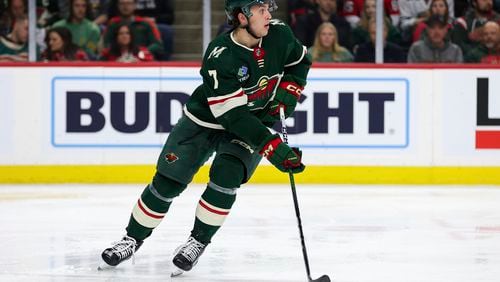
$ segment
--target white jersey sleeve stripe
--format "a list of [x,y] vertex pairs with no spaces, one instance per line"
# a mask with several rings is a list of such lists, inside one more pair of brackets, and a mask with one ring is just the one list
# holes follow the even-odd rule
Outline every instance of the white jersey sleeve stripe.
[[240,94],[243,90],[244,89],[240,88],[239,89],[229,94],[224,95],[220,96],[212,97],[207,98],[207,100],[209,104],[214,103],[220,100],[224,100]]
[[222,115],[232,109],[247,104],[248,97],[241,89],[238,93],[210,98],[208,99],[208,103],[211,111],[216,118]]

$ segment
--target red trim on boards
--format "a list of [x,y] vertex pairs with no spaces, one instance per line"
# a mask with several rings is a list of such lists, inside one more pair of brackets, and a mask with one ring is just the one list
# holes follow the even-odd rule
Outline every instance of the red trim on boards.
[[[201,67],[201,61],[176,61],[129,63],[107,62],[90,61],[88,62],[13,62],[0,62],[0,67],[66,67],[122,67],[126,68],[135,67],[193,67],[197,68]],[[372,69],[458,69],[500,69],[500,65],[474,64],[406,64],[402,63],[396,64],[352,63],[314,63],[311,67],[318,69],[356,69],[365,68]]]
[[32,63],[28,62],[0,62],[0,67],[80,67],[114,67],[112,68],[121,67],[125,68],[146,67],[197,67],[197,68],[201,66],[200,62],[179,61],[165,62],[152,62],[130,63],[108,62],[104,62],[91,61],[87,62],[36,62]]
[[500,149],[500,131],[485,131],[477,130],[476,133],[476,148],[479,149]]

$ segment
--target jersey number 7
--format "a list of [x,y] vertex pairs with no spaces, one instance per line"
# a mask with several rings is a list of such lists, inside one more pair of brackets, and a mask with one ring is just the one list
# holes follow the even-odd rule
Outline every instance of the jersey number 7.
[[209,69],[208,74],[214,78],[214,89],[218,89],[218,85],[217,72],[216,70],[210,70]]

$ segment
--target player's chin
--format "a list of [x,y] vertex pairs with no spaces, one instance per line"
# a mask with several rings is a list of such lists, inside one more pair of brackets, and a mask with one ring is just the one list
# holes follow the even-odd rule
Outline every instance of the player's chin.
[[266,36],[269,32],[269,28],[267,26],[265,29],[264,27],[261,31],[261,37],[262,37]]

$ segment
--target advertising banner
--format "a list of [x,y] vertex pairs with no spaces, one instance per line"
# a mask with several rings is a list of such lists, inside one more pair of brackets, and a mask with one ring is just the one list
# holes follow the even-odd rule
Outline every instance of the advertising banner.
[[500,156],[500,70],[463,70],[459,71],[447,70],[435,71],[436,117],[437,123],[435,127],[436,133],[435,143],[436,147],[436,162],[443,165],[456,164],[465,164],[484,165],[499,164]]
[[160,147],[162,143],[161,135],[169,133],[182,113],[182,107],[201,80],[198,76],[162,76],[158,74],[149,76],[118,75],[102,76],[56,76],[52,79],[51,94],[52,106],[51,110],[52,114],[51,138],[53,147]]
[[14,96],[10,93],[13,93],[10,81],[13,79],[6,69],[0,69],[0,155],[3,155],[6,159],[9,150],[12,146],[12,142],[13,116],[12,110],[14,105]]
[[[182,107],[193,91],[202,82],[197,68],[187,69],[164,68],[142,69],[139,73],[125,69],[104,68],[102,73],[95,71],[90,75],[85,71],[52,69],[49,94],[50,106],[50,138],[51,150],[58,152],[62,149],[75,148],[77,157],[82,150],[116,161],[124,155],[112,157],[123,149],[132,155],[131,150],[158,150],[182,113]],[[422,164],[429,163],[422,159],[426,155],[410,149],[411,144],[415,146],[416,139],[412,140],[411,130],[417,131],[417,120],[411,117],[419,96],[414,94],[417,90],[416,74],[402,75],[400,71],[391,70],[375,75],[370,71],[356,71],[342,70],[335,74],[321,70],[312,70],[305,90],[294,115],[287,121],[291,144],[308,151],[305,157],[309,163],[318,164],[340,163],[349,164],[363,159],[370,163],[379,163],[381,158],[372,158],[373,154],[380,155],[390,163],[398,164],[403,153],[407,162],[418,161]],[[352,159],[352,153],[359,156]],[[278,123],[276,130],[281,131]],[[80,157],[86,159],[88,154]]]
[[381,78],[361,75],[356,77],[339,77],[335,76],[323,77],[313,75],[309,80],[303,99],[295,115],[295,126],[290,130],[299,146],[306,148],[405,148],[409,146],[410,114],[410,81],[405,77]]
[[[500,153],[497,135],[500,130],[500,71],[492,69],[478,70],[431,69],[313,68],[294,115],[287,120],[290,143],[303,149],[304,161],[311,165],[437,166],[464,165],[499,165]],[[163,144],[182,112],[182,108],[193,91],[201,82],[197,67],[145,67],[137,68],[92,66],[83,68],[65,67],[22,67],[11,69],[1,68],[2,101],[0,115],[1,134],[0,164],[9,165],[32,164],[36,165],[83,164],[107,165],[122,164],[153,164]],[[280,132],[279,123],[275,129]]]

